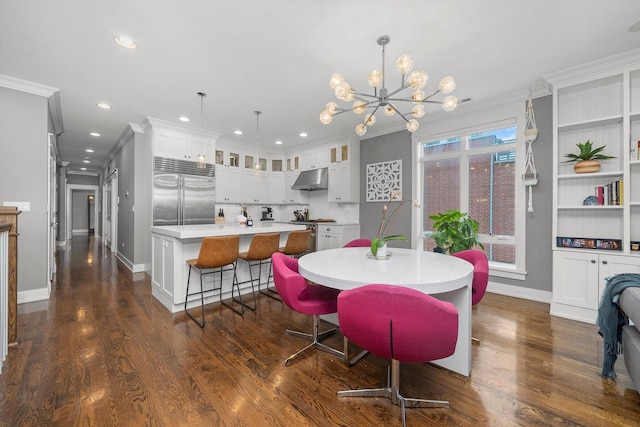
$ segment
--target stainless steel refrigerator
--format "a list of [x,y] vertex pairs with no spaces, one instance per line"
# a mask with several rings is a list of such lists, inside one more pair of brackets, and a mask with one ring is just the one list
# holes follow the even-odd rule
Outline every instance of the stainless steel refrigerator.
[[216,214],[215,207],[215,170],[213,165],[209,165],[204,169],[198,169],[195,162],[177,160],[155,157],[154,162],[154,177],[153,186],[154,214],[153,225],[177,225],[210,224],[214,223]]

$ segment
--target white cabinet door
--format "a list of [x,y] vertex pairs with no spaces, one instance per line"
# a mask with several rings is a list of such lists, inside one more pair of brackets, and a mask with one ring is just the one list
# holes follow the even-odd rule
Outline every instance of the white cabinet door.
[[154,140],[154,155],[157,156],[184,160],[187,148],[187,143],[185,137],[176,134],[164,133],[158,130]]
[[269,175],[269,204],[281,204],[285,203],[285,174],[282,172],[274,172]]
[[197,161],[200,154],[205,155],[206,163],[210,164],[214,163],[213,147],[210,142],[203,138],[189,137],[187,140],[185,158],[187,160],[193,161]]
[[599,289],[598,283],[599,277],[599,258],[597,253],[588,253],[565,251],[554,251],[553,256],[553,302],[561,304],[594,310],[598,307]]
[[352,185],[351,168],[350,163],[335,163],[330,166],[328,170],[328,201],[331,202],[341,203],[352,202],[354,201],[354,197],[352,193]]
[[174,244],[173,240],[164,238],[154,235],[152,245],[153,257],[152,286],[157,289],[163,297],[168,301],[173,301],[174,291]]
[[311,151],[300,153],[300,170],[305,170],[316,169],[329,166],[329,159],[328,152],[326,147],[322,147]]
[[261,173],[257,174],[253,171],[242,171],[241,183],[242,203],[251,204],[258,204],[262,203],[265,204],[269,202],[269,185],[267,173]]
[[606,255],[602,254],[599,258],[600,263],[599,266],[599,298],[604,290],[606,283],[605,279],[616,274],[627,273],[640,273],[640,259],[635,256],[611,255]]
[[241,174],[238,168],[216,165],[216,203],[241,203]]

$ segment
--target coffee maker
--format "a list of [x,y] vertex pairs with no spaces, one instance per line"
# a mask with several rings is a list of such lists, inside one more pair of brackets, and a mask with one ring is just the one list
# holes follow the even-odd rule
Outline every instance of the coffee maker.
[[261,220],[264,221],[273,221],[273,212],[271,207],[262,207],[262,216]]

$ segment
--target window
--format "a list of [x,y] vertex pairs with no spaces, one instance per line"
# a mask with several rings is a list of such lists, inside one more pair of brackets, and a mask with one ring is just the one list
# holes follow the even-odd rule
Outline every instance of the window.
[[[465,212],[480,223],[480,239],[485,247],[485,252],[493,268],[500,266],[513,269],[517,265],[516,230],[516,127],[514,123],[501,128],[445,139],[432,141],[422,144],[423,214],[423,230],[431,231],[433,221],[428,218],[429,215],[455,208]],[[424,250],[432,250],[435,245],[433,239],[424,239]]]

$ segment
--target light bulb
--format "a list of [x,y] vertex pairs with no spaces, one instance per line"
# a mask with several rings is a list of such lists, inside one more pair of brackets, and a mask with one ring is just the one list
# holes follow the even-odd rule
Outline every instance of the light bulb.
[[413,133],[414,132],[419,128],[419,122],[415,119],[411,119],[407,122],[406,127],[408,131]]
[[373,87],[378,87],[382,84],[383,80],[383,76],[381,72],[376,70],[374,70],[369,73],[368,80],[369,85]]
[[371,126],[375,124],[376,120],[375,116],[371,114],[368,114],[365,118],[365,123],[367,126]]
[[391,117],[391,116],[395,115],[395,110],[389,103],[385,108],[384,113],[387,117]]
[[425,109],[423,105],[422,104],[418,104],[414,106],[412,110],[412,113],[415,118],[420,118],[424,116],[425,114]]
[[454,80],[451,76],[447,76],[442,79],[439,86],[440,87],[440,91],[444,94],[449,94],[455,90],[456,86],[456,84]]
[[443,110],[448,112],[453,110],[457,107],[457,103],[458,101],[456,97],[452,95],[449,96],[445,98],[444,98],[442,102],[442,106]]
[[361,136],[365,135],[367,130],[365,125],[361,123],[356,126],[355,131],[357,135]]
[[364,113],[366,109],[366,105],[365,102],[361,101],[356,101],[353,105],[353,110],[356,114],[360,114]]
[[327,124],[331,123],[333,119],[333,115],[328,111],[325,108],[320,114],[320,119],[321,123],[326,125]]
[[411,56],[407,54],[403,54],[398,58],[396,62],[396,66],[397,70],[403,74],[407,74],[407,73],[411,72],[413,63],[412,58]]
[[412,94],[412,98],[413,102],[421,102],[426,98],[426,94],[421,90],[417,90]]
[[425,87],[428,81],[428,75],[424,71],[418,70],[412,72],[409,77],[408,81],[409,85],[415,89],[421,89]]
[[335,96],[339,99],[344,100],[342,101],[347,101],[347,97],[348,97],[351,90],[350,86],[345,82],[341,82],[343,83],[338,84],[335,89]]
[[337,104],[336,103],[331,101],[326,104],[326,109],[329,113],[334,114],[337,108]]
[[330,79],[329,83],[331,88],[335,90],[336,88],[339,84],[344,82],[344,78],[342,74],[338,73],[333,73]]

